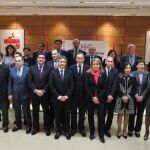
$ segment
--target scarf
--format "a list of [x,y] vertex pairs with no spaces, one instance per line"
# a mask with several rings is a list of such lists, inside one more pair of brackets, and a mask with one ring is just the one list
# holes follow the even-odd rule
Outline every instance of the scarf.
[[97,85],[99,76],[100,74],[100,70],[96,71],[96,72],[93,70],[91,70],[91,74],[92,74],[95,80],[96,85]]

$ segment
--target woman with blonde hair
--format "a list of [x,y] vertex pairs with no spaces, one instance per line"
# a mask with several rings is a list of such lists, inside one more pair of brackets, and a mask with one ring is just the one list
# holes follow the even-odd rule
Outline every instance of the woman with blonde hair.
[[102,73],[102,65],[101,61],[97,58],[95,58],[92,62],[90,68],[91,69],[87,71],[85,82],[85,88],[87,95],[87,101],[88,115],[88,119],[90,131],[90,139],[93,140],[95,136],[94,135],[95,131],[94,122],[94,115],[95,109],[97,110],[98,124],[98,132],[101,143],[105,143],[104,136],[104,125],[105,121],[104,114],[104,109],[105,95],[106,75]]

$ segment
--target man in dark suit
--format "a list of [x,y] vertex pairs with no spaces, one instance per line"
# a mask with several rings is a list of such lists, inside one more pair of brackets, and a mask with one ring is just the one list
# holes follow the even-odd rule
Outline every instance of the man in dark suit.
[[[107,137],[111,137],[111,133],[109,132],[112,124],[113,116],[114,112],[115,100],[116,94],[116,90],[117,86],[116,88],[117,83],[118,73],[117,69],[113,68],[114,65],[113,58],[109,56],[106,59],[106,65],[105,70],[104,68],[107,78],[106,94],[105,111],[105,116],[106,120],[105,125],[105,134]],[[106,116],[107,114],[107,118]]]
[[73,42],[73,49],[68,50],[67,52],[68,66],[72,66],[72,65],[76,64],[76,55],[79,51],[80,52],[84,54],[84,56],[86,56],[86,52],[82,50],[78,47],[80,47],[80,41],[78,39],[74,39]]
[[46,52],[45,49],[45,44],[43,43],[39,43],[38,46],[37,50],[34,52],[33,53],[33,57],[32,55],[33,59],[32,57],[33,61],[33,65],[37,64],[37,57],[39,52],[43,52],[45,54],[46,62],[51,60],[52,59],[51,54],[50,52]]
[[71,70],[70,70],[66,68],[67,60],[65,56],[60,56],[58,59],[58,68],[51,71],[49,79],[49,86],[52,93],[52,95],[54,106],[55,113],[56,129],[57,130],[56,132],[55,139],[57,139],[60,137],[61,133],[61,125],[63,124],[64,129],[66,133],[66,137],[69,141],[71,137],[70,132],[70,108],[71,96],[73,89],[74,84],[73,81],[73,76]]
[[8,88],[8,83],[9,71],[9,67],[6,65],[2,63],[3,58],[3,54],[1,52],[0,55],[0,108],[2,111],[2,117],[3,121],[2,126],[3,126],[3,130],[6,134],[8,131],[8,126],[9,122],[8,117],[8,109],[9,103],[7,98]]
[[138,59],[141,59],[141,57],[137,55],[136,56],[135,50],[136,52],[136,46],[133,44],[129,44],[127,47],[127,52],[128,54],[122,57],[122,59],[120,61],[120,65],[121,65],[126,62],[128,62],[132,65],[131,66],[132,71],[135,71],[137,69],[136,66]]
[[15,58],[15,67],[11,68],[10,70],[8,86],[8,97],[9,101],[13,101],[15,111],[16,127],[15,126],[12,130],[13,132],[17,131],[22,128],[21,113],[21,106],[22,104],[24,114],[26,119],[27,124],[27,128],[26,132],[27,134],[31,132],[31,122],[30,105],[30,97],[28,84],[27,80],[28,81],[29,68],[25,66],[24,65],[23,57],[21,56],[19,56]]
[[49,121],[50,116],[48,96],[48,83],[49,75],[50,71],[47,65],[45,64],[46,60],[45,53],[41,52],[39,52],[37,56],[37,64],[33,66],[30,67],[29,77],[28,79],[31,92],[32,99],[33,115],[33,128],[31,134],[34,135],[39,131],[39,108],[40,104],[42,105],[44,116],[44,129],[47,136],[51,135],[50,134],[50,119]]
[[90,68],[88,66],[84,64],[84,54],[80,52],[78,52],[76,56],[76,61],[77,63],[69,68],[72,72],[73,73],[74,85],[74,89],[72,94],[71,109],[71,134],[73,137],[77,130],[77,107],[79,110],[79,114],[78,129],[81,135],[84,137],[86,136],[84,124],[85,116],[85,90],[84,85],[85,75],[86,71]]
[[24,56],[23,55],[25,65],[29,67],[33,65],[33,61],[31,57],[30,56],[31,49],[29,47],[25,47],[23,50]]
[[88,50],[88,53],[90,54],[86,55],[85,60],[85,65],[86,63],[89,67],[91,63],[95,58],[99,58],[101,61],[102,63],[102,57],[97,55],[96,54],[96,48],[94,46],[90,46]]
[[[135,132],[135,136],[138,137],[140,137],[140,133],[143,120],[143,115],[146,104],[147,96],[146,98],[147,93],[148,77],[147,71],[146,73],[144,70],[144,61],[143,59],[139,59],[136,65],[137,69],[136,71],[132,72],[132,75],[136,78],[137,84],[137,88],[135,96],[134,106],[135,112],[134,114],[130,114],[129,117],[129,121],[128,132],[129,130],[128,134],[130,137],[133,136],[133,131]],[[136,116],[136,120],[135,118]]]

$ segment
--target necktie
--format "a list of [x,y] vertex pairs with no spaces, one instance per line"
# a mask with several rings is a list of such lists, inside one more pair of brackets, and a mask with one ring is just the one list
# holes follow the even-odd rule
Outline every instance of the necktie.
[[81,65],[77,66],[79,67],[78,73],[80,77],[82,74]]
[[61,70],[60,73],[61,78],[63,81],[64,77],[63,70]]
[[42,70],[42,66],[40,64],[39,69],[39,77],[41,80]]
[[21,76],[21,69],[19,67],[17,70],[17,76],[20,80]]
[[110,79],[110,69],[108,69],[108,79]]
[[73,58],[75,59],[76,55],[78,51],[77,49],[74,49],[74,54]]
[[133,60],[133,56],[131,54],[130,59],[130,63],[132,67],[134,63]]
[[54,66],[55,70],[57,67],[57,63],[58,62],[54,61]]

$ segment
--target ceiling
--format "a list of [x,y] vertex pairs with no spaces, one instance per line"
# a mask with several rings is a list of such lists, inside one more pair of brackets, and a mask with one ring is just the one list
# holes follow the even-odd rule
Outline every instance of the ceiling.
[[0,15],[86,15],[107,16],[150,16],[150,0],[11,0],[3,1],[5,0],[0,0]]

